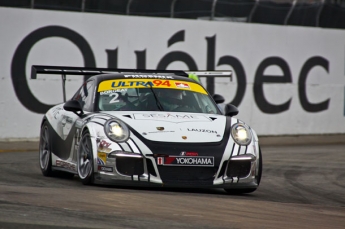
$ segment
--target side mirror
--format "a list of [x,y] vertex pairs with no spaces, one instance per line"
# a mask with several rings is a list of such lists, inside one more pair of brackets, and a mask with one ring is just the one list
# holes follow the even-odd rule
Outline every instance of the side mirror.
[[225,116],[231,116],[229,117],[236,116],[239,112],[239,111],[237,107],[231,104],[226,104],[225,107]]
[[63,107],[66,111],[69,111],[74,113],[79,116],[83,114],[82,108],[80,104],[77,100],[70,100],[66,102]]
[[218,94],[215,94],[212,96],[214,100],[216,103],[217,104],[223,103],[225,101],[224,97]]

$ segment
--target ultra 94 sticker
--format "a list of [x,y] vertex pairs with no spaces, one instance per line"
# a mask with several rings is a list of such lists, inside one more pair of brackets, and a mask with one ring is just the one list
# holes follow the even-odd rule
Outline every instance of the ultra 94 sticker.
[[189,156],[171,156],[167,157],[157,157],[157,165],[170,166],[204,166],[213,167],[214,165],[214,157],[208,156],[195,156],[197,157]]
[[204,88],[200,85],[196,83],[192,82],[181,81],[175,80],[168,80],[146,79],[120,79],[118,80],[107,80],[100,83],[98,90],[98,92],[101,92],[113,90],[121,90],[129,88],[167,88],[172,89],[189,90],[205,94],[207,94],[207,93]]

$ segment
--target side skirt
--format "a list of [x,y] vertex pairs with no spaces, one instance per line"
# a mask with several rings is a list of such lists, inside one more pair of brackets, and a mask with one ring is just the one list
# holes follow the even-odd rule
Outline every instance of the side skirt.
[[75,174],[79,174],[77,172],[77,164],[66,160],[63,160],[58,157],[54,154],[52,152],[52,170],[57,171],[61,171]]

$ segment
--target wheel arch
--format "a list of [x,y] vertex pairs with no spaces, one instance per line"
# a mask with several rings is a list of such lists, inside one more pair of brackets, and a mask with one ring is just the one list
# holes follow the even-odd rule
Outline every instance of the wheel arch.
[[46,116],[44,114],[44,118],[43,116],[40,127],[42,128],[45,122],[48,122],[48,120]]
[[90,138],[92,147],[93,157],[93,162],[94,172],[95,174],[98,170],[97,158],[98,156],[98,145],[97,140],[99,137],[97,133],[99,132],[98,128],[97,127],[94,123],[87,123],[86,126],[85,124],[81,130],[81,136],[83,136],[87,131],[90,135]]

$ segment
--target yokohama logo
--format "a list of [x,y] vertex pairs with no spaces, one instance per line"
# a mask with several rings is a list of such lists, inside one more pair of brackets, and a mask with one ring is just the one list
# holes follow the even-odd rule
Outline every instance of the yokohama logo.
[[167,157],[158,157],[157,160],[157,165],[172,166],[208,166],[213,167],[214,165],[214,157],[206,156],[201,157],[199,156],[171,156]]
[[211,158],[176,158],[177,164],[185,165],[183,164],[190,165],[213,165],[213,160],[212,162]]

